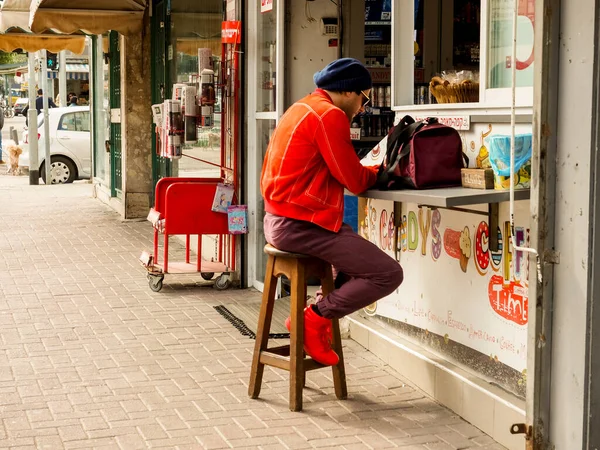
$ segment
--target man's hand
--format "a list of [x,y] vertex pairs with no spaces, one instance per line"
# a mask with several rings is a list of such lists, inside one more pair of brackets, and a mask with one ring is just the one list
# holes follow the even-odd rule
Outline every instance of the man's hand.
[[368,166],[363,166],[367,169],[371,171],[377,175],[379,172],[380,168],[380,164],[376,164],[378,165]]

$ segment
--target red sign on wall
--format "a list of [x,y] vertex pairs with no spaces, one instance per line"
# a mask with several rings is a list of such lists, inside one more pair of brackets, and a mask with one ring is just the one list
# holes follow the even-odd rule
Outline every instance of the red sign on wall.
[[222,43],[231,44],[241,44],[241,21],[222,21]]
[[273,0],[261,0],[261,13],[263,13],[274,10],[273,9]]

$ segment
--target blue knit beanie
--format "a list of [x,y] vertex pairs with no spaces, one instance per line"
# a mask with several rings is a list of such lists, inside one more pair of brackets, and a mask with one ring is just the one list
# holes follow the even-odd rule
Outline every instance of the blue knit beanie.
[[329,64],[322,70],[314,74],[313,79],[317,87],[325,90],[341,92],[357,92],[372,88],[372,81],[371,76],[368,70],[359,60],[352,58],[342,58],[334,61]]

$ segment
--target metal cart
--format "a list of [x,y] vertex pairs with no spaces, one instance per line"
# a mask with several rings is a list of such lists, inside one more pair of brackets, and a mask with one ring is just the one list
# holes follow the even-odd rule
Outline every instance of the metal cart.
[[[192,274],[199,273],[204,280],[211,280],[215,274],[221,274],[215,279],[214,287],[219,290],[228,288],[231,283],[230,272],[235,269],[223,259],[230,259],[232,252],[224,251],[232,245],[232,236],[228,235],[227,214],[212,211],[211,207],[219,179],[195,178],[163,178],[156,184],[155,197],[155,204],[148,217],[154,227],[154,254],[143,252],[140,259],[148,271],[149,288],[156,293],[162,289],[164,276],[168,274]],[[186,235],[185,261],[169,262],[169,238],[173,235]],[[218,255],[210,261],[202,261],[202,235],[218,235]],[[190,262],[190,241],[192,235],[197,235],[196,261]],[[163,262],[159,263],[159,242],[161,233],[164,237]]]

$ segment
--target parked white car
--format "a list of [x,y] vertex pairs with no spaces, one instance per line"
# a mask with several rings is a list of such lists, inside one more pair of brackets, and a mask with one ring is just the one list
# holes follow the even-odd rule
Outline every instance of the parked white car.
[[[89,106],[54,108],[49,110],[50,144],[52,175],[51,184],[71,183],[75,180],[89,178],[91,173],[91,161],[90,130],[91,124]],[[38,151],[39,173],[46,184],[45,163],[45,139],[43,114],[39,114],[38,119]],[[26,129],[23,134],[23,142],[24,152],[29,156],[28,147],[29,137]]]
[[14,112],[15,116],[18,116],[22,114],[24,108],[28,105],[29,99],[27,98],[18,98],[15,103],[14,106]]

